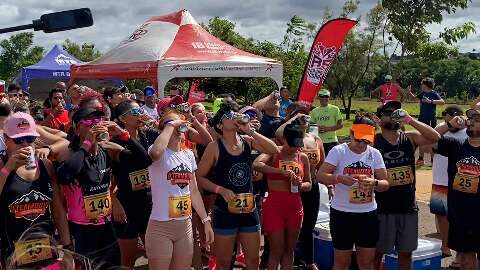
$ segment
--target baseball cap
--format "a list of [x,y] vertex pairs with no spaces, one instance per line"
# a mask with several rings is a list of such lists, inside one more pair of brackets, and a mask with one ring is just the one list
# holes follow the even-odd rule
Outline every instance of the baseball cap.
[[101,117],[105,115],[103,111],[100,111],[93,108],[82,108],[77,111],[74,114],[72,118],[72,120],[76,125],[81,120],[87,117],[92,116],[96,116]]
[[292,124],[288,124],[285,128],[283,134],[284,137],[288,145],[292,147],[304,147],[304,144],[303,139],[305,135],[305,132],[296,125]]
[[263,116],[263,115],[260,110],[259,110],[256,108],[252,106],[245,106],[241,109],[240,109],[239,113],[245,114],[246,112],[251,111],[255,112],[257,116],[257,120],[261,120]]
[[374,140],[375,132],[375,127],[372,126],[367,124],[354,124],[352,125],[352,129],[354,136],[354,138],[358,140],[366,140],[373,144]]
[[156,91],[155,90],[152,86],[146,86],[143,91],[144,95],[148,97],[149,96],[151,96],[155,95]]
[[465,114],[464,113],[464,111],[460,106],[456,105],[449,105],[449,106],[445,108],[446,109],[442,112],[442,116],[445,116],[447,114],[451,116],[456,116]]
[[330,94],[331,95],[329,90],[327,89],[321,89],[318,94],[319,97],[324,96],[329,96],[330,98]]
[[34,120],[31,115],[21,112],[16,112],[8,117],[5,121],[4,128],[4,132],[8,137],[13,138],[17,138],[27,136],[33,136],[38,137],[40,136],[36,129],[36,125]]
[[22,88],[19,85],[15,84],[11,83],[13,84],[9,84],[7,90],[7,92],[16,91],[20,90]]
[[379,117],[385,112],[390,111],[394,111],[402,108],[401,102],[397,101],[390,101],[382,105],[380,105],[377,109],[377,113],[376,113]]
[[386,75],[385,77],[385,81],[389,81],[393,80],[393,77],[390,75]]
[[176,105],[183,103],[184,103],[183,97],[179,95],[174,95],[176,96],[166,97],[164,98],[159,100],[157,104],[157,110],[159,113],[163,111],[163,109],[173,104]]
[[127,86],[123,85],[119,87],[114,87],[108,88],[104,91],[103,96],[105,100],[108,100],[108,98],[112,98],[114,94],[120,93],[124,93],[128,91],[128,90]]

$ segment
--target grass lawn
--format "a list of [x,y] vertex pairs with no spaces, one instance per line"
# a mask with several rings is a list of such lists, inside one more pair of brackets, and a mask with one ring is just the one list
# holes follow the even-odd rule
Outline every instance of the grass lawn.
[[[361,111],[376,112],[377,107],[380,105],[380,102],[373,100],[353,100],[352,103],[352,108],[351,108],[353,112],[357,111]],[[411,102],[407,103],[403,103],[403,108],[407,111],[414,117],[418,117],[419,113],[419,107],[420,107],[418,102]],[[348,120],[344,120],[344,127],[336,133],[340,137],[344,137],[349,135],[349,131],[352,124],[352,119]],[[330,103],[339,107],[343,112],[343,107],[341,99],[332,99]],[[441,113],[448,104],[441,106],[437,106],[437,117],[440,123],[441,121]],[[211,110],[212,104],[205,101],[205,106],[207,110]],[[466,110],[470,107],[467,105],[459,105]],[[317,99],[313,106],[319,106]],[[353,113],[349,116],[352,118],[356,115]],[[407,125],[407,130],[411,129],[413,128]],[[343,114],[344,119],[346,119],[345,114]]]

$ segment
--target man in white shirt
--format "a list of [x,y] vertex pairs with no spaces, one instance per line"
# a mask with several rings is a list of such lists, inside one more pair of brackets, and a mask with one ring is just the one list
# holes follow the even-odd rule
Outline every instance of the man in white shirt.
[[158,120],[159,117],[157,109],[157,99],[155,94],[156,92],[154,88],[150,86],[148,86],[144,88],[144,97],[145,105],[143,106],[142,107],[149,116],[156,120]]

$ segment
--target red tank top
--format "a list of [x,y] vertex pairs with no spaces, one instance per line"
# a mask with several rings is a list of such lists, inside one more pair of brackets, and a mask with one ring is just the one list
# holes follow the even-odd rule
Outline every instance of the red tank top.
[[[281,153],[277,154],[274,160],[273,161],[271,166],[275,168],[280,168],[283,170],[291,170],[295,172],[297,176],[301,177],[303,180],[304,174],[304,168],[303,164],[300,159],[300,152],[296,154],[296,156],[295,160],[290,161],[282,160],[282,157],[283,158]],[[281,180],[285,181],[289,181],[288,177],[282,174],[275,174],[277,173],[271,174],[271,173],[266,176],[267,180],[277,181]]]
[[381,85],[380,87],[381,97],[382,101],[384,104],[390,101],[397,101],[398,99],[398,94],[400,89],[398,84],[394,83],[389,84],[391,85],[385,84]]

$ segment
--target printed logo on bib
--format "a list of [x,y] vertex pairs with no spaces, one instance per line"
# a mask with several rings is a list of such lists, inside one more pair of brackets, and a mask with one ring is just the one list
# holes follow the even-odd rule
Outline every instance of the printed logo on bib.
[[480,171],[480,162],[474,157],[470,157],[458,161],[456,164],[457,168],[457,173],[454,179],[453,185],[453,189],[461,192],[475,194],[478,192],[479,181]]
[[148,172],[147,168],[142,170],[135,171],[129,173],[129,179],[131,183],[132,189],[132,191],[135,191],[142,190],[150,188],[150,181]]
[[343,173],[344,175],[348,175],[352,177],[356,178],[361,175],[372,176],[373,172],[372,168],[368,165],[361,161],[356,162],[349,165],[344,168]]
[[388,179],[389,182],[391,186],[395,186],[406,185],[413,183],[413,176],[412,171],[410,166],[404,166],[400,167],[396,167],[387,169]]
[[171,182],[171,185],[176,185],[180,187],[182,189],[189,185],[192,179],[192,173],[189,168],[185,165],[184,164],[180,164],[180,165],[174,168],[167,173],[167,180]]
[[18,241],[14,243],[15,251],[14,250],[16,264],[19,266],[32,263],[41,261],[52,258],[53,254],[49,238],[42,238],[38,239],[28,240],[22,241]]
[[41,216],[45,214],[51,202],[51,198],[50,198],[38,191],[32,190],[27,194],[22,196],[9,205],[9,209],[10,213],[14,214],[16,218],[23,218],[29,221],[34,221]]

